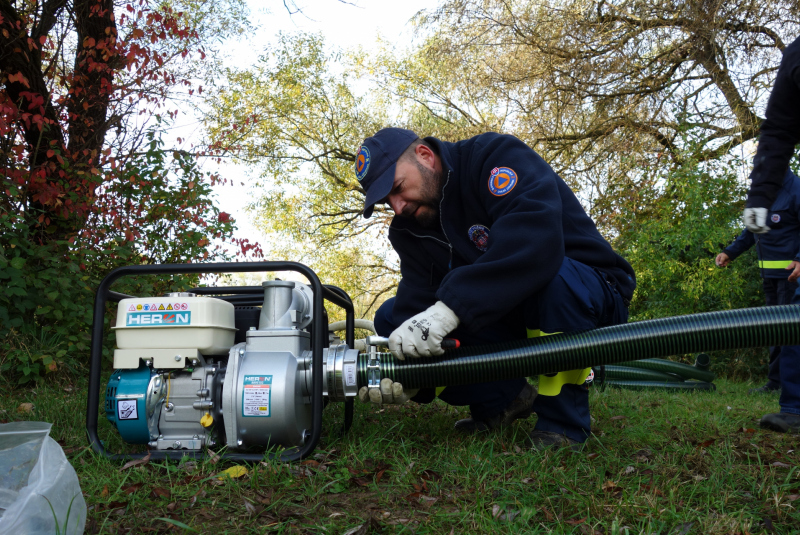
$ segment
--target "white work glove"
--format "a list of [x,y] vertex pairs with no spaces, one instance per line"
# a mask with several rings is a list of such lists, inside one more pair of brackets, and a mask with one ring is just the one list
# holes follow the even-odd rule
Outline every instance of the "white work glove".
[[458,326],[460,321],[454,312],[441,301],[437,301],[434,305],[407,320],[391,334],[388,341],[389,349],[396,358],[404,360],[406,355],[413,357],[426,357],[442,355],[444,351],[441,346],[444,337]]
[[406,402],[417,394],[419,389],[412,389],[404,390],[402,383],[393,382],[390,378],[385,378],[381,380],[379,389],[369,389],[365,386],[359,390],[358,395],[359,399],[364,403],[371,402],[378,405],[387,404],[402,404]]
[[752,208],[745,208],[743,214],[743,221],[746,229],[755,234],[763,234],[768,232],[772,229],[767,225],[768,208],[754,207]]

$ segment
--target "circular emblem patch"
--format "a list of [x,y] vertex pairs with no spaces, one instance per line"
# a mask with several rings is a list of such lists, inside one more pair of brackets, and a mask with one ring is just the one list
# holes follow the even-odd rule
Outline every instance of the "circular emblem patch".
[[591,368],[590,372],[585,381],[586,384],[591,383],[592,383],[595,377],[594,370],[592,369]]
[[781,218],[779,214],[772,214],[771,218],[771,222],[776,223],[780,222]]
[[359,151],[355,161],[355,169],[356,177],[360,183],[367,173],[370,162],[370,154],[369,150],[366,146],[362,145]]
[[485,252],[488,248],[489,230],[488,228],[482,225],[474,225],[469,228],[468,232],[469,238],[478,249]]
[[497,167],[492,170],[489,180],[488,186],[491,193],[496,196],[503,196],[510,192],[515,186],[518,179],[516,174],[511,168],[505,167]]

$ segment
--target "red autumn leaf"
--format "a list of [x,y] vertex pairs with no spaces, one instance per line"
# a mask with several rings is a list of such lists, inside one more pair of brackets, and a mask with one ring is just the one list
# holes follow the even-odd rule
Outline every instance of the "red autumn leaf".
[[169,489],[168,489],[157,487],[152,490],[152,492],[155,498],[156,497],[169,498],[171,494]]
[[141,483],[136,483],[122,490],[127,494],[131,494],[136,492],[144,485]]

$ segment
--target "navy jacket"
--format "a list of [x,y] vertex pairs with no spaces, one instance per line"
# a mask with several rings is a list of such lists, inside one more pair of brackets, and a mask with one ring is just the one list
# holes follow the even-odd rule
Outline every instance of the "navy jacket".
[[401,261],[401,279],[393,311],[393,319],[398,324],[440,300],[452,309],[463,323],[454,336],[471,339],[490,324],[493,329],[517,329],[521,320],[520,307],[554,278],[566,256],[604,272],[625,299],[631,299],[635,286],[633,269],[601,235],[571,190],[543,159],[520,140],[512,136],[487,133],[455,143],[443,142],[434,138],[425,139],[438,153],[442,162],[444,184],[440,212],[440,229],[423,228],[414,219],[395,216],[389,230],[389,238]]
[[800,140],[800,37],[784,49],[783,56],[765,112],[766,119],[761,125],[759,142],[751,176],[751,184],[747,201],[747,207],[770,207],[778,194],[796,146]]
[[[800,215],[800,179],[791,172],[785,172],[782,188],[778,192],[775,200],[770,209],[767,222],[771,229],[768,233],[760,235],[757,250],[762,276],[766,278],[779,278],[786,279],[791,272],[785,269],[793,259],[800,261]],[[755,237],[752,233],[745,229],[734,242],[723,251],[733,260],[755,244]]]

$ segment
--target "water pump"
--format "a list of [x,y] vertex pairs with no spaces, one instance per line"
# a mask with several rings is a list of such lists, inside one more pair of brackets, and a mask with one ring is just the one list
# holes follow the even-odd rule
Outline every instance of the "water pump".
[[[311,435],[312,359],[310,326],[313,318],[312,291],[308,285],[290,281],[268,281],[263,283],[263,302],[256,325],[236,326],[236,309],[232,303],[191,293],[174,293],[154,298],[126,298],[118,303],[115,330],[118,348],[114,353],[114,370],[106,388],[105,415],[127,443],[144,444],[155,450],[199,450],[208,445],[226,445],[228,450],[252,450],[277,445],[285,447],[302,446]],[[343,402],[357,394],[356,373],[357,350],[340,343],[323,349],[323,394],[327,400]],[[237,331],[243,331],[244,341],[235,344]]]

